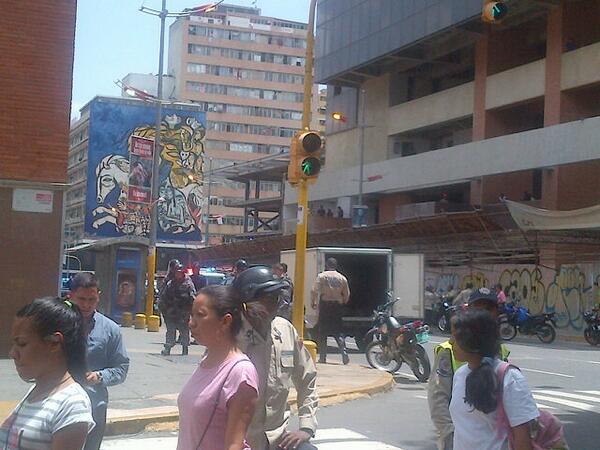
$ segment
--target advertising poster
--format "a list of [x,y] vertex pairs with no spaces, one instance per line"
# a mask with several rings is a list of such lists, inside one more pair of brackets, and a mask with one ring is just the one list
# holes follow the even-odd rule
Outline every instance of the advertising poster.
[[159,173],[159,199],[155,201],[151,198],[152,169],[155,131],[155,107],[147,103],[97,98],[90,104],[87,193],[86,204],[85,233],[88,237],[116,237],[130,235],[147,237],[149,233],[151,208],[158,208],[158,239],[165,241],[200,241],[202,237],[203,175],[204,160],[205,114],[190,107],[163,107]]

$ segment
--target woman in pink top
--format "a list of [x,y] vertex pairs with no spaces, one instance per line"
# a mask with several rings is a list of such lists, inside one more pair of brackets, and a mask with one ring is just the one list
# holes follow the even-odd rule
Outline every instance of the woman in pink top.
[[240,306],[229,287],[212,285],[200,290],[193,304],[190,325],[191,334],[199,344],[206,346],[207,352],[197,368],[183,388],[178,398],[179,424],[178,450],[241,450],[250,448],[245,441],[245,436],[253,415],[258,395],[258,376],[255,368],[248,358],[238,349],[235,338],[242,325]]

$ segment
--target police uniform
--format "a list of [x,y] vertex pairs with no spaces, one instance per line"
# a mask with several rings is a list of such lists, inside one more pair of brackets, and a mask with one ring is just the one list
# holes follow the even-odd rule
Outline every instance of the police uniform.
[[[434,347],[434,362],[432,372],[428,384],[428,400],[431,418],[437,430],[438,436],[437,444],[438,450],[453,450],[453,437],[454,427],[449,410],[449,406],[451,398],[453,377],[454,373],[467,362],[456,360],[454,355],[452,345],[448,340]],[[503,344],[501,346],[501,359],[507,361],[511,351]]]
[[260,379],[259,396],[255,413],[247,434],[247,440],[252,450],[275,450],[286,432],[290,416],[288,401],[289,390],[292,386],[296,388],[299,422],[300,429],[314,435],[317,426],[316,415],[318,400],[316,388],[316,367],[308,351],[304,346],[293,325],[284,318],[276,317],[272,321],[270,335],[265,339],[245,320],[239,336],[239,345],[256,367]]
[[194,285],[189,276],[185,275],[185,278],[179,282],[175,279],[170,279],[165,285],[160,295],[159,305],[159,309],[163,316],[167,329],[166,335],[165,350],[168,351],[175,345],[175,337],[177,329],[180,334],[182,347],[187,348],[189,345],[189,322],[192,306],[196,292]]
[[347,357],[344,340],[342,334],[342,326],[343,306],[348,303],[350,294],[348,282],[345,276],[335,270],[326,270],[318,275],[312,288],[311,295],[313,304],[318,304],[319,314],[318,330],[319,334],[318,341],[318,349],[321,362],[325,362],[327,351],[327,336],[334,336],[345,361]]

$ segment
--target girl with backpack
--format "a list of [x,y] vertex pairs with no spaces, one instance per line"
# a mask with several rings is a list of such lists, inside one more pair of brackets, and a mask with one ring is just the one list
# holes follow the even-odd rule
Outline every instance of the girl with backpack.
[[547,412],[540,413],[525,379],[517,367],[507,364],[496,357],[500,345],[496,321],[489,312],[482,310],[468,310],[454,317],[451,325],[453,342],[456,359],[469,362],[457,370],[454,376],[450,413],[455,427],[453,448],[464,450],[505,450],[509,448],[509,442],[512,450],[568,449],[563,437],[562,426],[559,421]]

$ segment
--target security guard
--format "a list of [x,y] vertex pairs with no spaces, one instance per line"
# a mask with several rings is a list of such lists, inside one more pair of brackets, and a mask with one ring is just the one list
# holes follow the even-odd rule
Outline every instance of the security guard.
[[[428,385],[428,400],[431,418],[438,432],[438,450],[453,450],[453,439],[454,427],[449,410],[452,388],[453,376],[457,369],[467,362],[457,360],[454,355],[452,338],[434,347],[434,363],[432,373]],[[496,292],[492,292],[487,288],[479,288],[472,293],[469,299],[469,307],[486,309],[496,317],[498,313]],[[502,343],[500,351],[502,360],[507,360],[510,353]]]
[[[274,450],[278,448],[304,450],[317,449],[307,441],[313,437],[317,427],[316,414],[318,399],[316,388],[316,369],[313,361],[293,325],[283,317],[276,317],[280,291],[286,287],[284,281],[274,275],[271,268],[264,266],[256,266],[243,271],[235,280],[232,287],[238,294],[243,303],[244,324],[239,336],[240,347],[248,356],[254,364],[259,375],[260,385],[257,406],[246,439],[253,450]],[[287,431],[290,415],[290,409],[287,402],[290,389],[292,385],[296,388],[299,422],[299,430],[294,432]]]
[[348,305],[350,294],[348,281],[344,275],[337,271],[338,263],[335,258],[328,258],[325,263],[325,271],[318,274],[311,291],[311,300],[313,309],[319,309],[318,337],[319,363],[326,363],[327,349],[327,340],[328,336],[334,336],[340,350],[342,357],[343,364],[346,365],[350,362],[347,350],[345,346],[345,337],[343,333],[343,325],[342,318],[344,311],[344,305]]

